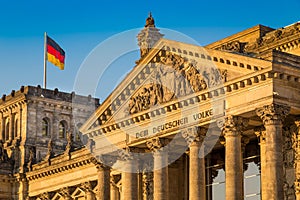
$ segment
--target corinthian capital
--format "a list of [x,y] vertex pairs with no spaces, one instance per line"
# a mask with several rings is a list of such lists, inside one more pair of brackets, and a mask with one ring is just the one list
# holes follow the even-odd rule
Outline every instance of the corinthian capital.
[[156,152],[163,149],[163,147],[167,145],[167,140],[163,138],[160,138],[156,137],[158,138],[153,138],[147,141],[146,144],[149,149],[154,152]]
[[264,106],[261,108],[256,109],[256,113],[262,120],[265,125],[271,124],[275,124],[282,123],[285,118],[289,113],[290,111],[290,107],[286,105],[283,105],[275,104],[274,103],[269,105]]
[[119,159],[123,161],[134,160],[135,156],[134,157],[134,152],[138,152],[134,149],[129,147],[124,148],[126,149],[122,149],[118,150],[118,153]]
[[181,131],[182,136],[186,141],[189,145],[193,143],[194,142],[203,142],[204,139],[206,135],[207,131],[207,129],[202,127],[199,127],[195,126],[197,127],[187,128]]
[[230,115],[226,117],[225,118],[222,122],[218,122],[217,124],[221,130],[223,135],[226,137],[229,136],[236,136],[240,135],[242,130],[246,127],[247,127],[249,120],[245,118],[238,116],[234,116]]
[[110,169],[109,165],[110,166],[112,166],[115,161],[115,158],[111,156],[103,155],[98,155],[95,157],[93,157],[89,160],[96,166],[97,170],[99,170]]

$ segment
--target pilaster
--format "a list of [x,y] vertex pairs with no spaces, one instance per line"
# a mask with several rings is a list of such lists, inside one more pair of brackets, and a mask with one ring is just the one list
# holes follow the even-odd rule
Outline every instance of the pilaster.
[[9,113],[9,134],[8,132],[9,136],[9,141],[12,141],[13,139],[13,129],[14,125],[13,127],[14,122],[12,110],[10,110]]
[[22,119],[23,121],[22,117],[23,107],[22,109],[22,104],[19,104],[19,122],[18,129],[19,127],[19,132],[17,136],[19,138],[21,138],[22,132]]
[[28,196],[28,182],[26,178],[26,175],[22,173],[19,173],[18,175],[18,179],[17,179],[19,182],[18,195],[18,199],[21,200],[26,200]]

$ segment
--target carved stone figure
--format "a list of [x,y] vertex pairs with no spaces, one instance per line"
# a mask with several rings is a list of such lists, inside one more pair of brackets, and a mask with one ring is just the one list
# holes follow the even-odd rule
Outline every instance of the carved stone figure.
[[65,154],[70,155],[71,151],[73,151],[74,147],[73,145],[73,141],[72,137],[73,139],[72,133],[68,132],[67,135],[67,143],[65,151]]
[[49,161],[54,155],[53,146],[53,142],[51,138],[48,143],[48,150],[44,160],[47,161]]
[[7,152],[4,148],[3,146],[3,142],[1,140],[0,142],[0,162],[4,162],[8,161],[8,156]]
[[27,166],[27,167],[30,172],[32,170],[32,166],[35,162],[35,149],[33,148],[32,147],[29,151],[29,160]]
[[[154,17],[153,19],[151,12],[146,20],[145,28],[139,33],[137,37],[138,39],[138,44],[140,48],[140,53],[142,59],[151,49],[157,41],[163,37],[163,36],[155,26],[155,24]],[[137,63],[139,62],[138,60]]]
[[154,27],[155,25],[154,18],[153,20],[152,14],[150,11],[149,16],[146,20],[145,28],[146,27]]
[[217,69],[207,67],[200,70],[196,68],[200,68],[194,60],[188,61],[184,58],[178,55],[168,52],[164,52],[165,56],[160,57],[160,62],[156,64],[156,69],[151,76],[150,84],[144,86],[138,90],[138,92],[129,100],[128,113],[131,114],[146,110],[155,105],[173,100],[174,99],[182,96],[191,94],[193,92],[198,92],[207,89],[207,87],[213,87],[218,85],[224,81],[226,81],[227,73],[227,69],[221,72]]
[[231,51],[241,53],[243,52],[242,45],[239,41],[234,41],[230,42],[221,46],[220,49],[221,50]]

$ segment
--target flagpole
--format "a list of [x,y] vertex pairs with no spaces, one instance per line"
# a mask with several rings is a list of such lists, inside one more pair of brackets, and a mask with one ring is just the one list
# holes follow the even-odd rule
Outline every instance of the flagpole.
[[44,89],[46,89],[47,73],[46,75],[47,71],[47,34],[45,31],[44,36]]

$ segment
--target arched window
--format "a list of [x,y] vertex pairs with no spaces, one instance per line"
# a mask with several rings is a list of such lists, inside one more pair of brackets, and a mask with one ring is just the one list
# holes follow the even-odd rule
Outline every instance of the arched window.
[[65,121],[61,121],[59,124],[59,138],[65,138],[66,136],[67,127],[67,123]]
[[49,120],[48,118],[43,118],[42,123],[42,136],[49,136],[50,129]]

